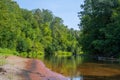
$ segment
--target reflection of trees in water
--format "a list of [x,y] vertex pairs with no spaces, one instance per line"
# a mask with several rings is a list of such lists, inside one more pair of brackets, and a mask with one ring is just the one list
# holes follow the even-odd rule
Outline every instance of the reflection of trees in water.
[[80,73],[77,69],[77,66],[81,64],[83,60],[79,55],[79,57],[75,57],[71,56],[73,57],[53,57],[45,59],[45,63],[47,67],[48,67],[54,71],[55,71],[62,74],[66,76],[71,76],[80,75]]
[[[117,66],[117,64],[113,64],[109,63],[111,64],[103,63],[98,63],[94,62],[96,63],[90,61],[90,62],[88,61],[89,59],[85,57],[77,56],[76,57],[72,56],[73,57],[51,57],[47,59],[44,59],[44,61],[47,67],[54,71],[62,74],[62,75],[70,77],[70,80],[84,80],[79,78],[83,78],[81,77],[82,75],[85,80],[116,80],[120,79],[120,77],[119,76],[115,76],[115,75],[120,74],[120,69],[119,65],[120,67],[119,63]],[[111,75],[108,77],[105,75],[107,75]],[[112,75],[114,74],[114,76],[111,76]],[[100,76],[102,77],[99,77]]]

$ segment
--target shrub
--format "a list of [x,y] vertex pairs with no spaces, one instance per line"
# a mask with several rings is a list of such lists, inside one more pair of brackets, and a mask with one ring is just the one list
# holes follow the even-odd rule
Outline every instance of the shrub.
[[18,55],[18,52],[14,51],[16,50],[12,50],[5,48],[0,48],[0,55],[5,56],[14,55]]
[[72,56],[72,52],[61,51],[57,51],[56,53],[55,51],[55,56],[64,56],[62,57],[68,56]]

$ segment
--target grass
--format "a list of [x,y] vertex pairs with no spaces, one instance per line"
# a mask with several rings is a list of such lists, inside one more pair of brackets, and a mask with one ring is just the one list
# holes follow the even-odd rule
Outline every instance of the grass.
[[57,51],[55,54],[55,56],[61,57],[65,57],[72,56],[72,52],[61,51]]
[[17,55],[19,53],[14,50],[12,50],[5,48],[0,48],[0,56],[4,56]]
[[18,56],[24,57],[35,58],[39,58],[44,56],[44,52],[32,52],[28,53],[26,52],[22,52],[21,54],[20,52]]
[[2,66],[8,63],[6,61],[5,59],[5,56],[1,56],[0,54],[0,66]]
[[17,52],[16,51],[5,48],[0,48],[0,66],[2,66],[8,63],[7,62],[5,59],[5,57],[12,55],[15,55]]

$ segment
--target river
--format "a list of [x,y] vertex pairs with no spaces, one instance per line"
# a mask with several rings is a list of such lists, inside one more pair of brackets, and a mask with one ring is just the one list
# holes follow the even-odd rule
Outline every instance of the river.
[[61,74],[64,76],[68,77],[69,79],[70,80],[120,80],[120,64],[118,63],[108,62],[104,62],[94,61],[88,58],[83,57],[79,56],[75,57],[57,57],[41,58],[41,59],[50,70],[51,68],[51,70]]

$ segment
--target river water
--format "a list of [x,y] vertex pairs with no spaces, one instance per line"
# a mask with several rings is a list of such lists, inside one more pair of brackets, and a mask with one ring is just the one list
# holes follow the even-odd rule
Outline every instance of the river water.
[[53,71],[54,71],[63,75],[64,76],[68,77],[69,79],[70,80],[120,80],[120,65],[119,63],[109,62],[103,62],[95,61],[91,61],[91,59],[79,56],[75,57],[51,57],[42,59],[46,66]]

